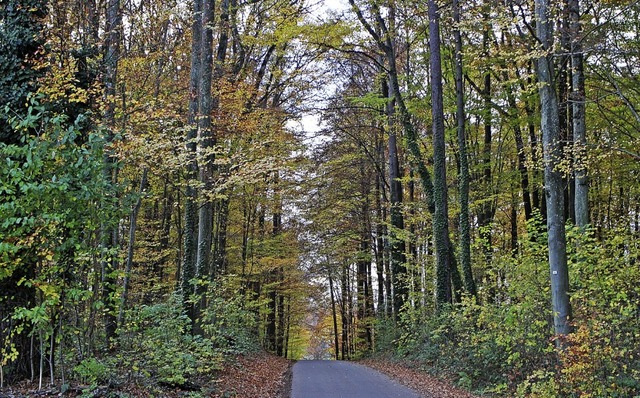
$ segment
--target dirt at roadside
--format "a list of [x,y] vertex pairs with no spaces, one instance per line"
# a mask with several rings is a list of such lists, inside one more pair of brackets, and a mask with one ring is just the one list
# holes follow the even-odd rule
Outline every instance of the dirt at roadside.
[[238,356],[235,360],[225,365],[225,369],[219,374],[216,390],[220,392],[219,397],[268,398],[288,398],[289,394],[292,361],[266,353],[257,353],[250,356]]
[[388,376],[404,385],[418,392],[425,398],[477,398],[477,396],[453,386],[449,382],[441,380],[432,376],[425,372],[408,366],[401,363],[392,361],[367,359],[358,362],[363,365],[367,366],[387,375]]

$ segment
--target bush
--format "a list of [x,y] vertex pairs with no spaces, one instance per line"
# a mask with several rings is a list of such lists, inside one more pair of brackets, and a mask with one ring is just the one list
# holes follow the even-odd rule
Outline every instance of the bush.
[[[255,333],[257,329],[255,313],[246,309],[243,304],[244,298],[238,295],[232,287],[233,283],[228,280],[219,280],[210,287],[209,297],[211,297],[208,307],[202,314],[201,321],[204,330],[216,348],[227,354],[240,354],[256,350],[259,346],[258,339]],[[227,287],[227,290],[222,287]]]
[[167,302],[149,306],[145,306],[129,311],[128,323],[124,327],[119,339],[121,349],[113,364],[122,369],[131,369],[130,377],[148,379],[156,383],[181,386],[185,385],[190,377],[220,369],[222,361],[222,353],[214,348],[213,342],[209,339],[191,335],[191,322],[184,312],[183,307],[178,295],[172,295]]
[[640,243],[629,231],[617,231],[598,240],[589,234],[568,226],[568,252],[575,331],[567,337],[566,350],[558,352],[554,345],[546,253],[544,236],[523,241],[518,257],[493,258],[493,268],[506,277],[502,289],[497,295],[502,299],[480,305],[471,296],[437,315],[425,309],[408,309],[402,319],[403,332],[397,342],[397,355],[421,361],[434,370],[452,376],[461,386],[507,396],[548,397],[623,397],[640,396],[640,306],[640,286],[637,282],[640,278]]
[[88,358],[81,361],[78,365],[73,368],[73,373],[75,377],[79,382],[94,385],[98,383],[107,382],[111,377],[111,371],[107,365],[94,358]]

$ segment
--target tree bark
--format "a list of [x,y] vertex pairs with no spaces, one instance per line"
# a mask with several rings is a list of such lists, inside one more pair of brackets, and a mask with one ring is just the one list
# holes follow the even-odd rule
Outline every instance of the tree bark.
[[194,185],[198,172],[198,166],[196,157],[197,145],[197,129],[198,119],[201,64],[201,43],[202,37],[201,0],[194,0],[193,6],[190,84],[190,92],[188,108],[188,123],[189,127],[187,131],[186,142],[187,155],[189,159],[187,165],[187,181],[185,205],[183,241],[184,249],[180,280],[180,288],[186,312],[193,324],[196,317],[193,305],[189,303],[190,297],[194,292],[191,281],[196,275],[198,221],[197,212],[197,191]]
[[[211,256],[213,225],[213,184],[214,162],[213,148],[215,144],[215,139],[212,127],[211,113],[214,108],[212,92],[213,68],[213,29],[214,17],[213,2],[209,0],[202,0],[201,19],[201,66],[199,84],[199,103],[198,130],[200,151],[199,178],[202,189],[200,197],[201,201],[198,214],[198,240],[196,264],[196,278],[209,278],[211,267]],[[226,43],[218,42],[218,51],[223,46],[226,54]],[[196,286],[203,286],[201,283]]]
[[585,109],[585,86],[582,49],[580,33],[581,33],[580,14],[579,0],[568,0],[570,13],[572,82],[573,135],[574,141],[575,190],[574,203],[576,225],[581,228],[585,228],[590,223],[589,216],[588,191],[589,191],[586,164],[586,132]]
[[370,238],[372,234],[369,227],[370,225],[368,217],[370,211],[369,200],[369,182],[363,162],[360,163],[360,193],[362,202],[361,213],[362,215],[360,235],[360,251],[357,263],[357,293],[358,319],[359,323],[358,328],[358,334],[359,340],[365,343],[363,348],[365,352],[372,350],[372,343],[371,322],[369,318],[371,314],[370,307],[370,275],[371,259],[370,255],[371,249]]
[[[106,105],[105,118],[108,128],[106,140],[107,146],[112,143],[115,137],[114,131],[115,125],[115,101],[117,78],[117,68],[120,55],[121,21],[120,4],[119,0],[109,0],[107,7],[106,38],[106,51],[104,59],[105,74],[104,79],[104,87]],[[116,279],[114,273],[117,268],[117,253],[108,253],[118,248],[118,225],[103,225],[103,231],[102,244],[105,251],[102,263],[103,299],[105,306],[105,332],[107,344],[115,337],[117,324],[116,313],[117,309],[115,301],[112,297],[116,290]],[[104,158],[104,176],[108,185],[114,186],[117,180],[116,159],[110,152],[110,148],[106,148]]]
[[[395,108],[391,89],[386,93],[389,100],[387,105],[388,139],[389,165],[390,201],[390,220],[392,228],[390,235],[390,252],[391,270],[393,277],[393,311],[397,317],[406,299],[408,290],[406,284],[406,272],[405,243],[398,232],[404,230],[404,218],[402,214],[403,193],[397,143],[397,137],[393,120],[394,120]],[[389,82],[392,88],[394,82]]]
[[[492,91],[491,71],[485,69],[483,79],[483,89],[482,93],[483,101],[483,112],[484,130],[482,154],[481,158],[482,170],[482,182],[484,186],[484,193],[486,196],[480,207],[480,213],[478,217],[479,236],[482,244],[482,251],[484,255],[487,266],[491,269],[492,253],[493,253],[492,242],[492,227],[495,211],[495,206],[494,191],[492,179],[492,140],[493,124],[491,99]],[[489,12],[485,9],[483,12],[483,56],[489,58],[490,29]],[[495,289],[490,285],[490,291]]]
[[429,31],[429,45],[430,53],[432,120],[434,167],[434,187],[433,192],[435,209],[433,223],[436,257],[436,307],[441,311],[444,305],[452,302],[448,230],[448,214],[444,123],[442,75],[440,45],[440,33],[438,7],[435,0],[428,0]]
[[471,268],[471,252],[470,247],[471,243],[470,232],[469,205],[469,167],[467,153],[466,136],[465,132],[466,118],[464,98],[462,44],[462,40],[459,27],[460,19],[460,6],[458,0],[453,0],[453,6],[455,53],[454,57],[455,67],[456,107],[457,136],[458,142],[460,162],[459,176],[460,202],[459,228],[460,232],[460,261],[463,274],[463,279],[466,292],[473,296],[477,296],[477,291]]
[[[337,315],[335,299],[335,295],[332,275],[329,269],[328,274],[330,293],[331,302],[333,325],[334,341],[335,359],[338,360],[340,359],[339,355],[340,351],[338,331]],[[330,265],[327,266],[330,267]]]
[[558,101],[555,87],[553,66],[551,53],[553,40],[552,26],[549,21],[551,14],[549,0],[535,0],[536,25],[537,35],[546,54],[539,57],[537,64],[537,75],[540,83],[541,125],[543,136],[544,177],[546,190],[547,204],[547,222],[552,301],[552,306],[555,332],[560,338],[556,340],[558,348],[564,346],[563,337],[571,332],[571,326],[569,320],[571,316],[571,307],[568,294],[569,284],[566,249],[566,241],[564,211],[564,190],[561,172],[556,167],[561,159],[562,155],[559,141],[560,137],[558,111]]

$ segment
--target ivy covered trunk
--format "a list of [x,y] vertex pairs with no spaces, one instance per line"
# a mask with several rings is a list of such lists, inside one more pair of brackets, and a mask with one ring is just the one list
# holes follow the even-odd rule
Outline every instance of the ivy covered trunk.
[[436,304],[440,309],[446,304],[452,302],[452,298],[450,265],[451,265],[448,230],[448,216],[445,143],[442,74],[440,46],[439,14],[435,0],[429,0],[428,5],[429,27],[429,36],[431,84],[432,120],[434,167],[434,189],[433,189],[435,208],[433,223],[436,257]]

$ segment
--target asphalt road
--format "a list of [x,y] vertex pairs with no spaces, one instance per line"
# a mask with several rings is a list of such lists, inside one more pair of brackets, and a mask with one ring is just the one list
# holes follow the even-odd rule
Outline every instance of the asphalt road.
[[291,398],[420,398],[417,393],[395,382],[385,375],[374,370],[358,364],[342,361],[302,360],[294,364],[293,368]]

